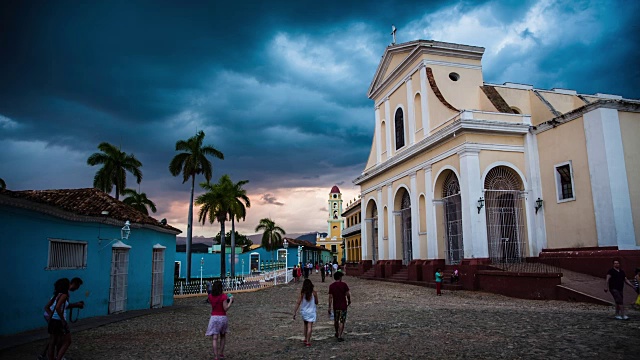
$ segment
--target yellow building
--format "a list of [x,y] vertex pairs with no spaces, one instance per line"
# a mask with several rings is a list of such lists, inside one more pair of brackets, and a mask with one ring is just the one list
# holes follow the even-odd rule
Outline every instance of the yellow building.
[[346,252],[346,262],[351,263],[358,262],[362,259],[361,256],[361,200],[358,198],[349,203],[345,211],[342,215],[345,220],[345,224],[346,228],[343,230],[342,234],[345,240]]
[[449,265],[465,259],[482,259],[494,262],[517,262],[547,249],[615,246],[620,250],[640,250],[640,101],[607,94],[586,95],[565,89],[540,90],[529,85],[506,83],[501,85],[484,83],[481,64],[484,48],[443,42],[419,40],[387,47],[368,91],[368,97],[374,101],[375,131],[368,161],[363,172],[353,183],[361,187],[362,258],[367,260],[396,259],[406,264],[413,259],[445,259]]
[[344,228],[344,218],[342,217],[343,209],[343,204],[342,195],[337,185],[334,185],[329,193],[328,206],[328,216],[327,221],[328,225],[327,236],[323,237],[317,233],[316,244],[329,250],[333,257],[334,262],[342,263],[344,258],[343,253],[343,239],[342,232]]

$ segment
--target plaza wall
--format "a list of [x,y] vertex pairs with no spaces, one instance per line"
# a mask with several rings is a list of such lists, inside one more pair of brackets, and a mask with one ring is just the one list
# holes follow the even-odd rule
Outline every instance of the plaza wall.
[[[85,282],[79,290],[71,294],[71,302],[85,301],[85,308],[79,312],[81,318],[107,315],[109,303],[110,275],[113,239],[119,239],[121,226],[115,226],[97,223],[68,221],[38,212],[0,205],[0,232],[4,235],[0,240],[0,252],[3,257],[2,265],[5,293],[0,299],[0,335],[11,334],[46,326],[43,317],[43,307],[52,295],[54,282],[58,279],[64,277],[70,278],[79,277]],[[139,228],[132,224],[130,239],[122,241],[130,246],[127,297],[126,310],[146,309],[151,307],[151,291],[153,246],[157,244],[165,247],[165,256],[163,286],[163,306],[173,305],[173,261],[175,250],[175,235],[146,228]],[[87,242],[87,265],[85,269],[48,270],[49,239],[56,239]]]

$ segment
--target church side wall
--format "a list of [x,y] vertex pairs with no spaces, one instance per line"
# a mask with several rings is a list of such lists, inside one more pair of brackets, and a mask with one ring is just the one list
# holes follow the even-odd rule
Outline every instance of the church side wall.
[[[597,247],[598,243],[588,161],[587,157],[583,118],[578,118],[553,129],[537,134],[541,178],[547,241],[548,248],[588,247]],[[571,161],[573,173],[575,201],[559,202],[556,189],[555,165],[562,163]]]
[[622,112],[618,112],[624,152],[624,157],[627,174],[631,204],[633,221],[635,234],[636,245],[640,246],[640,155],[640,141],[637,140],[640,136],[640,114],[636,113]]
[[[554,109],[563,114],[564,114],[573,110],[576,108],[574,99],[578,97],[572,95],[562,94],[549,91],[538,91],[554,108]],[[580,105],[580,106],[584,106],[584,102]]]

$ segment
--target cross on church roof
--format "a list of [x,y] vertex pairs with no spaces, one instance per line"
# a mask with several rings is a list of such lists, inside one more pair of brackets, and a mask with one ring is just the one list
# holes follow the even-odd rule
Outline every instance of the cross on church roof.
[[393,36],[393,40],[392,45],[395,45],[396,41],[396,33],[397,29],[392,23],[392,30],[391,35]]

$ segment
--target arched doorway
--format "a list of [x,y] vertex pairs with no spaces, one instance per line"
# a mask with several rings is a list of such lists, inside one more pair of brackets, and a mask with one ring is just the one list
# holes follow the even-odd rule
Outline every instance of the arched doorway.
[[457,177],[454,172],[450,171],[445,180],[442,189],[442,200],[444,211],[444,223],[447,252],[447,263],[452,264],[459,264],[464,256],[462,218],[462,213],[460,189],[460,185]]
[[516,172],[505,166],[499,166],[490,170],[485,177],[485,201],[487,232],[489,255],[492,262],[496,264],[513,263],[521,262],[525,256],[526,247],[524,234],[525,228],[524,198],[525,194],[522,190],[522,182]]
[[403,248],[403,265],[408,265],[413,258],[412,253],[412,228],[411,207],[410,194],[406,190],[402,196],[400,208],[401,222],[402,250]]

